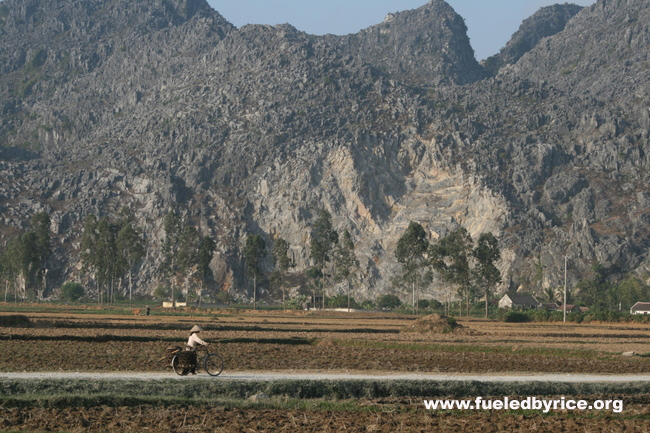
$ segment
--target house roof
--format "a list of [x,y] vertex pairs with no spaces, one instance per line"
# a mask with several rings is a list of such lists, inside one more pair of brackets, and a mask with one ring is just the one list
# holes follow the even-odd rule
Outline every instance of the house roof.
[[[577,305],[573,304],[567,304],[566,306],[566,310],[570,312],[577,311],[583,311],[583,312],[585,311],[581,309],[584,307],[578,307]],[[564,307],[563,305],[559,305],[558,308],[559,311],[564,311]],[[589,309],[586,307],[585,307],[585,308]]]
[[507,293],[503,296],[507,296],[510,298],[514,305],[532,305],[536,306],[541,304],[533,295],[526,294],[512,293]]
[[631,307],[631,311],[650,311],[650,302],[637,302]]
[[543,303],[542,306],[548,310],[555,310],[559,309],[559,307],[557,303]]

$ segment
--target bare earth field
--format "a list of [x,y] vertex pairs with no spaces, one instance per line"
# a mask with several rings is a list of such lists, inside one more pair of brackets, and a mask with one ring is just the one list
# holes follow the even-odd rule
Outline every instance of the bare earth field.
[[[0,372],[52,372],[61,371],[116,372],[174,372],[161,361],[166,346],[184,342],[193,324],[200,324],[206,330],[201,334],[224,358],[226,371],[309,371],[472,373],[566,373],[629,374],[650,372],[650,357],[640,356],[624,357],[621,352],[633,351],[642,356],[650,351],[650,325],[634,323],[608,324],[601,323],[573,324],[549,323],[515,324],[476,319],[459,319],[462,329],[448,333],[401,332],[417,318],[381,313],[286,312],[226,310],[180,312],[176,315],[162,315],[162,310],[154,310],[152,316],[133,316],[127,311],[37,306],[20,312],[10,312],[11,305],[0,305],[0,316],[20,314],[28,316],[31,326],[0,326]],[[23,405],[0,404],[0,431],[285,431],[555,431],[648,431],[650,427],[650,394],[619,396],[625,403],[625,410],[620,415],[605,411],[540,413],[501,411],[474,411],[450,412],[425,410],[420,399],[364,399],[330,408],[324,403],[306,408],[277,403],[270,407],[231,405],[193,407],[181,404],[122,406],[101,405],[94,407],[67,405],[52,407],[32,403]]]
[[439,432],[539,432],[546,433],[569,432],[648,432],[648,400],[628,405],[627,412],[636,414],[644,413],[646,418],[623,417],[619,419],[594,417],[594,413],[577,417],[565,413],[549,416],[516,414],[500,412],[433,413],[417,408],[412,402],[395,400],[390,402],[362,401],[366,405],[372,405],[375,410],[369,411],[296,410],[260,409],[230,409],[223,407],[200,408],[177,406],[163,408],[147,406],[136,407],[104,407],[53,409],[48,408],[10,409],[0,408],[0,418],[14,424],[15,431],[47,431],[138,432],[256,432],[260,431],[275,432]]

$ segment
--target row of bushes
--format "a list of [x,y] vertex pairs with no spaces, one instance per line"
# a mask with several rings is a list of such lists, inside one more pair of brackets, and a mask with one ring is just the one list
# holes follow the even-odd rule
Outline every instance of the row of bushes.
[[[584,312],[575,312],[567,313],[567,321],[577,323],[586,323],[594,321],[605,322],[627,322],[650,323],[650,315],[632,315],[628,313],[615,312],[609,311],[595,310]],[[563,311],[549,311],[542,309],[535,309],[526,311],[500,310],[497,315],[497,319],[506,322],[563,322]]]

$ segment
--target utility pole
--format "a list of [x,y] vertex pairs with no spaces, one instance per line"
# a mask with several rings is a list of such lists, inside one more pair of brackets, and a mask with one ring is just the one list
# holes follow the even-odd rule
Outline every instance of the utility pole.
[[570,257],[565,255],[564,258],[564,321],[566,324],[566,267],[567,259]]

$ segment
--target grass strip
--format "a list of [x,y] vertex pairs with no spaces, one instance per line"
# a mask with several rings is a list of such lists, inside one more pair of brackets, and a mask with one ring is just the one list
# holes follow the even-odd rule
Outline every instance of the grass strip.
[[579,396],[613,394],[637,395],[650,394],[650,383],[631,382],[625,383],[578,383],[445,381],[379,380],[277,380],[270,381],[216,380],[68,380],[45,379],[37,380],[1,379],[0,384],[0,403],[4,405],[14,405],[22,401],[55,403],[59,405],[79,405],[82,398],[96,406],[96,399],[122,399],[120,405],[143,404],[174,404],[179,402],[194,403],[224,399],[244,400],[256,394],[263,393],[270,397],[279,397],[291,399],[317,399],[338,400],[367,398],[412,397],[431,398],[440,397],[457,398],[481,396]]
[[386,410],[380,406],[360,405],[356,399],[337,400],[315,399],[300,399],[283,396],[276,396],[260,399],[208,398],[192,398],[144,396],[134,396],[103,394],[89,396],[71,395],[12,397],[0,397],[0,406],[7,407],[27,408],[34,407],[59,408],[57,409],[83,407],[88,408],[101,406],[118,407],[152,406],[157,407],[184,406],[190,407],[202,406],[214,408],[219,407],[230,409],[268,409],[330,411],[361,412],[379,412]]

